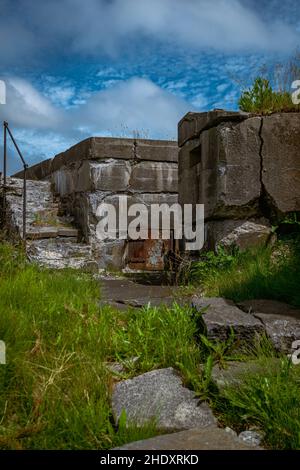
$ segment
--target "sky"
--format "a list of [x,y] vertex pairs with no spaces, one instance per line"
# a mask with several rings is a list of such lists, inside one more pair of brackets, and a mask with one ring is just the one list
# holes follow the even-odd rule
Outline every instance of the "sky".
[[[90,136],[103,136],[177,139],[177,122],[189,111],[201,112],[215,108],[238,109],[238,98],[242,89],[247,87],[263,67],[272,71],[276,63],[283,63],[289,59],[300,45],[300,0],[185,0],[0,0],[0,79],[6,83],[6,104],[0,104],[0,119],[8,121],[29,165],[51,157]],[[9,172],[13,173],[22,167],[11,148],[9,154]]]

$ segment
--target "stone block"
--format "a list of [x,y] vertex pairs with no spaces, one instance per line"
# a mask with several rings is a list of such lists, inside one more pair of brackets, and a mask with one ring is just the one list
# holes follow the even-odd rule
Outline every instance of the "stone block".
[[201,132],[208,129],[216,126],[222,122],[230,121],[233,122],[238,122],[246,119],[249,115],[248,113],[236,112],[232,111],[228,111],[221,109],[216,109],[208,112],[198,113],[190,112],[185,115],[179,122],[178,127],[178,144],[180,148],[189,140],[199,136]]
[[[255,216],[259,211],[259,198],[261,193],[260,170],[260,141],[259,136],[260,118],[253,117],[238,123],[224,123],[218,126],[202,132],[199,142],[195,139],[186,154],[183,146],[179,156],[179,200],[181,204],[192,203],[205,204],[205,218],[238,218]],[[184,161],[180,162],[183,157]]]
[[129,161],[109,159],[104,162],[94,163],[96,162],[89,162],[91,184],[91,188],[95,191],[99,190],[104,191],[113,191],[117,192],[124,191],[128,189],[131,171],[131,166]]
[[65,167],[61,167],[61,168],[53,173],[51,177],[51,180],[53,184],[55,192],[59,194],[62,197],[76,192],[77,184],[76,186],[76,181],[74,177],[74,173],[72,170]]
[[[50,158],[51,159],[44,160],[28,168],[26,173],[27,179],[34,180],[39,180],[47,178],[50,176],[52,169],[52,159]],[[15,178],[23,178],[24,173],[23,170],[14,175]]]
[[178,163],[178,146],[176,141],[154,140],[141,139],[137,139],[136,142],[135,155],[137,159],[142,160],[162,162],[169,162]]
[[117,423],[123,410],[126,411],[127,423],[141,426],[154,420],[156,424],[157,429],[163,431],[176,431],[198,427],[201,428],[214,424],[216,421],[210,409],[206,403],[200,403],[195,397],[195,393],[182,385],[182,381],[173,368],[169,368],[151,371],[131,379],[116,384],[112,396],[112,407],[115,420]]
[[125,244],[126,244],[125,240],[121,240],[117,239],[113,240],[106,240],[103,242],[99,241],[96,237],[91,240],[91,245],[93,249],[94,256],[100,269],[106,269],[114,271],[118,271],[125,267],[125,260],[124,256]]
[[206,247],[210,250],[216,250],[221,246],[225,248],[236,246],[242,251],[252,247],[265,246],[269,240],[272,234],[272,228],[269,222],[265,219],[256,219],[252,220],[227,220],[211,221],[206,223]]
[[283,214],[300,210],[300,113],[281,113],[264,117],[261,135],[263,142],[262,150],[263,164],[262,180],[268,199],[268,203],[274,211]]
[[155,193],[156,192],[166,192],[177,193],[178,188],[177,185],[177,177],[178,169],[176,163],[154,162],[144,161],[133,166],[129,184],[130,184],[130,189],[134,191]]
[[240,310],[232,301],[221,298],[201,298],[193,295],[192,300],[192,306],[199,311],[204,311],[202,319],[203,319],[206,334],[210,340],[225,341],[229,336],[231,328],[233,329],[236,340],[240,340],[244,344],[251,344],[257,335],[265,334],[265,329],[263,323],[252,315]]
[[130,160],[134,158],[135,150],[135,139],[119,138],[101,137],[97,137],[93,138],[91,151],[93,159],[111,159],[109,158],[117,159],[121,159]]
[[92,158],[92,154],[93,138],[89,138],[84,140],[73,146],[67,150],[55,156],[52,161],[51,168],[51,172],[54,172],[58,170],[62,167],[80,161]]
[[264,299],[255,299],[242,302],[239,306],[245,311],[251,312],[253,316],[259,319],[264,324],[267,335],[270,339],[276,350],[285,353],[293,353],[292,345],[293,341],[300,340],[300,310],[282,302]]

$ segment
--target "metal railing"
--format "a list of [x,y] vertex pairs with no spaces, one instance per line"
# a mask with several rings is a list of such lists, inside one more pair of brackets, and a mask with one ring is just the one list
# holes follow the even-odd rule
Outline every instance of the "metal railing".
[[4,147],[3,145],[4,150],[3,171],[3,179],[4,187],[3,185],[4,193],[4,204],[6,204],[5,199],[5,193],[7,186],[7,134],[8,134],[22,162],[23,166],[23,218],[22,222],[23,224],[22,237],[24,242],[26,242],[26,220],[27,198],[27,178],[26,171],[28,167],[20,150],[9,127],[8,123],[5,121],[3,122],[4,134]]

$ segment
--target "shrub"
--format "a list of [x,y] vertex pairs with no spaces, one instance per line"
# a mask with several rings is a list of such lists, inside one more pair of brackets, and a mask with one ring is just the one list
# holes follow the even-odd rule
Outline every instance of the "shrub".
[[276,112],[283,112],[298,111],[300,110],[299,106],[293,103],[291,94],[287,91],[274,91],[271,86],[269,80],[265,79],[261,77],[257,77],[254,82],[253,86],[249,90],[245,90],[238,101],[239,107],[242,111],[260,114],[270,114]]

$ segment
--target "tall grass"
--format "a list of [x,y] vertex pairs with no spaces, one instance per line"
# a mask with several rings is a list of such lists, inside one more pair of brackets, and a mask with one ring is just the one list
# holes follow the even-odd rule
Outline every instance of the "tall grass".
[[[242,422],[243,428],[254,424],[266,430],[266,445],[275,448],[299,448],[299,375],[284,364],[282,369],[255,376],[246,377],[240,387],[228,388],[221,397],[211,383],[212,366],[215,362],[224,363],[230,344],[216,345],[204,341],[198,329],[202,314],[176,304],[171,307],[151,307],[123,312],[99,306],[100,286],[90,275],[71,270],[51,271],[28,264],[22,252],[6,244],[0,244],[0,339],[5,341],[7,350],[7,365],[0,365],[0,449],[109,449],[131,441],[150,437],[158,433],[153,420],[142,427],[127,426],[124,416],[117,427],[113,421],[111,406],[111,394],[114,382],[120,379],[106,364],[118,361],[124,365],[123,379],[157,368],[172,366],[181,372],[185,384],[193,389],[203,399],[209,398],[222,422],[238,428]],[[277,247],[277,253],[262,251],[262,257],[255,259],[250,254],[238,255],[224,262],[223,268],[228,275],[219,277],[217,266],[205,273],[205,287],[215,294],[220,292],[240,298],[253,294],[254,287],[261,289],[258,276],[280,275],[280,290],[284,287],[284,276],[288,276],[287,283],[292,282],[292,276],[285,264],[291,260],[292,244],[287,252],[286,247]],[[271,292],[271,282],[264,280],[264,293]],[[244,271],[252,262],[255,266],[248,276]],[[293,292],[294,300],[297,305],[297,292]],[[272,351],[267,358],[274,357]]]
[[[182,371],[187,383],[199,383],[198,365],[200,360],[200,352],[194,340],[196,321],[192,319],[189,310],[175,305],[171,308],[146,308],[141,311],[122,312],[106,307],[99,307],[100,285],[88,275],[72,270],[54,271],[42,269],[28,264],[22,253],[7,244],[1,244],[0,249],[0,339],[6,342],[7,364],[0,366],[0,447],[7,449],[25,448],[36,449],[108,449],[123,443],[153,436],[158,433],[152,422],[141,428],[122,426],[118,428],[113,424],[110,400],[113,383],[117,379],[106,366],[107,362],[121,361],[132,365],[125,367],[124,378],[159,367],[173,366]],[[137,357],[137,361],[129,362],[133,357]]]
[[299,238],[279,241],[274,247],[263,247],[245,252],[226,255],[222,252],[218,254],[211,253],[204,256],[203,260],[194,264],[191,271],[190,278],[191,282],[202,287],[205,295],[212,296],[219,296],[231,299],[238,302],[247,299],[259,298],[279,300],[300,307],[300,247]]
[[290,450],[300,449],[300,368],[292,364],[286,357],[282,357],[276,367],[271,367],[266,358],[260,357],[261,371],[246,374],[238,385],[236,382],[233,386],[227,386],[217,398],[215,402],[215,410],[221,415],[223,423],[239,431],[252,427],[261,429],[264,434],[264,445],[268,448]]

